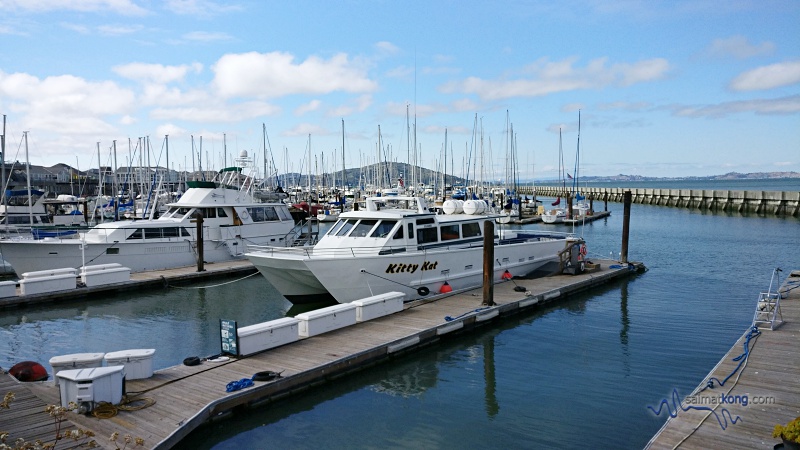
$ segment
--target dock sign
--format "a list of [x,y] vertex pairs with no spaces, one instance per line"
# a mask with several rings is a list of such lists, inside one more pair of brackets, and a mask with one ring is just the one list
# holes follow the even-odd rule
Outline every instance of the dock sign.
[[236,321],[220,319],[221,350],[221,354],[230,354],[236,357],[239,353],[237,325]]

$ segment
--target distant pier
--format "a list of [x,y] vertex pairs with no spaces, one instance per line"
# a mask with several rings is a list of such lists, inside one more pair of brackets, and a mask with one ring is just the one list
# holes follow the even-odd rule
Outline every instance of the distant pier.
[[[631,191],[633,203],[728,212],[736,212],[744,214],[754,213],[761,215],[787,216],[798,217],[800,213],[800,191],[744,191],[646,188],[609,188],[595,187],[582,189],[580,193],[595,201],[623,202],[624,191]],[[537,186],[519,188],[520,194],[550,197],[566,197],[572,194],[557,186]]]

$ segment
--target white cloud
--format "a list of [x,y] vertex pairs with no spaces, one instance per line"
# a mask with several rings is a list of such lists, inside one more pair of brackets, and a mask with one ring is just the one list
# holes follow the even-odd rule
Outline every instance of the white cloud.
[[227,123],[249,120],[260,117],[274,115],[280,112],[280,108],[265,102],[255,101],[231,104],[220,103],[216,104],[209,104],[176,108],[156,108],[151,111],[151,117],[158,120],[177,120],[197,122],[214,123],[220,122]]
[[103,25],[97,27],[99,33],[104,35],[113,36],[118,36],[132,34],[136,33],[142,30],[144,28],[140,25]]
[[343,105],[328,112],[327,115],[331,117],[339,117],[348,116],[356,112],[364,112],[372,103],[372,95],[361,95],[348,105]]
[[375,48],[379,51],[378,52],[384,55],[394,55],[400,52],[400,48],[389,42],[385,41],[382,41],[375,44]]
[[795,114],[800,112],[800,95],[795,95],[773,99],[758,99],[742,101],[726,102],[713,105],[694,106],[684,105],[674,105],[669,107],[675,116],[694,117],[719,118],[737,113],[774,114],[778,115],[783,114]]
[[707,49],[706,53],[714,57],[725,57],[732,56],[739,59],[744,59],[756,56],[772,54],[775,50],[775,46],[772,42],[766,41],[757,45],[751,44],[745,36],[738,35],[723,39],[715,39]]
[[265,53],[250,52],[239,54],[228,54],[221,57],[213,67],[215,74],[214,84],[223,97],[247,97],[272,98],[296,94],[325,94],[338,91],[353,93],[366,93],[374,91],[378,84],[367,77],[365,69],[352,63],[346,54],[338,54],[326,60],[313,56],[298,64],[294,62],[294,55],[278,52]]
[[304,115],[304,114],[309,112],[318,110],[321,105],[321,101],[316,99],[302,105],[295,109],[295,115],[298,116]]
[[760,67],[743,73],[732,80],[729,86],[733,91],[747,91],[771,89],[800,83],[800,61],[789,61]]
[[194,32],[187,33],[182,36],[184,40],[191,41],[202,42],[225,41],[233,39],[229,34],[222,32],[209,32],[198,31]]
[[607,58],[599,58],[591,61],[583,68],[574,68],[575,58],[554,62],[542,58],[524,69],[526,77],[517,79],[484,80],[477,77],[470,77],[460,81],[447,83],[440,87],[440,91],[447,93],[457,92],[475,94],[486,100],[494,100],[518,97],[542,96],[554,93],[582,89],[598,89],[612,85],[627,86],[639,83],[657,80],[665,77],[670,69],[670,65],[665,59],[655,58],[634,63],[625,63],[607,64]]
[[42,79],[24,73],[6,74],[0,71],[0,96],[9,98],[12,110],[24,116],[24,121],[30,129],[37,128],[41,131],[50,131],[69,134],[84,131],[100,131],[112,127],[103,121],[105,116],[124,115],[135,107],[135,96],[133,92],[108,81],[100,82],[90,82],[78,77],[69,75],[53,76]]
[[597,105],[597,109],[602,110],[617,110],[632,111],[632,112],[645,110],[653,107],[651,103],[641,101],[639,102],[633,102],[617,101],[615,102],[601,103]]
[[129,79],[144,82],[161,84],[165,84],[176,81],[182,81],[188,73],[201,73],[203,68],[202,64],[196,63],[187,65],[167,66],[160,64],[138,63],[130,63],[113,67],[112,70],[120,76]]
[[202,17],[208,17],[227,12],[241,10],[241,7],[237,5],[228,5],[221,2],[217,2],[209,0],[167,0],[164,5],[164,8],[176,14],[183,15],[188,15]]
[[108,11],[123,15],[135,15],[139,16],[148,14],[147,10],[141,7],[131,0],[6,0],[0,4],[3,9],[12,10],[38,12],[61,11],[98,12]]
[[291,137],[312,135],[323,136],[333,134],[329,131],[317,125],[313,124],[306,123],[302,123],[297,125],[291,129],[285,131],[281,133],[281,136],[286,137]]
[[79,24],[70,23],[62,22],[60,25],[64,28],[68,30],[74,31],[81,34],[89,34],[90,30],[87,26]]
[[161,136],[169,136],[176,137],[185,136],[189,134],[186,130],[174,124],[170,123],[166,123],[156,127],[156,135]]

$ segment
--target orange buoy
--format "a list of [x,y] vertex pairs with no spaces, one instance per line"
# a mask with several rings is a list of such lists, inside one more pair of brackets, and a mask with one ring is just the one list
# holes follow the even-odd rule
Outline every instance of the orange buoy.
[[446,280],[443,285],[442,285],[440,289],[440,293],[447,293],[452,292],[452,288]]
[[31,361],[24,361],[14,365],[8,372],[18,380],[22,382],[26,382],[43,381],[47,380],[49,376],[45,368],[41,364]]
[[505,270],[501,277],[502,280],[511,280],[513,277],[508,270]]

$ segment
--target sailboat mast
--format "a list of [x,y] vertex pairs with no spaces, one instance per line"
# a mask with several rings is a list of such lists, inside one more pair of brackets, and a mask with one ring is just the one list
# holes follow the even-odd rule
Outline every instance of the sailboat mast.
[[342,117],[342,178],[341,176],[342,184],[342,188],[345,189],[346,185],[346,180],[345,157],[345,134],[344,121]]
[[33,225],[32,200],[31,186],[30,182],[31,178],[30,173],[30,168],[28,146],[28,131],[24,131],[25,150],[26,166],[26,175],[28,198],[28,202],[29,222],[32,227]]

